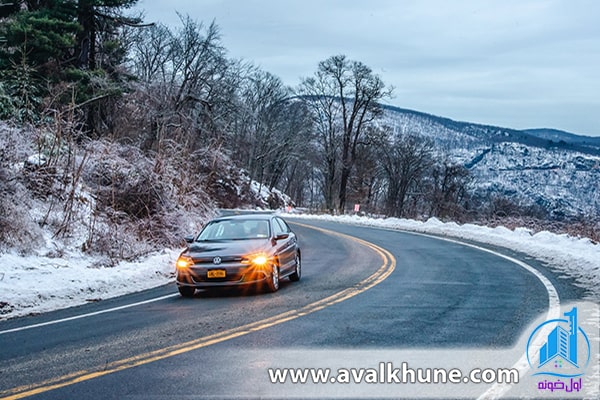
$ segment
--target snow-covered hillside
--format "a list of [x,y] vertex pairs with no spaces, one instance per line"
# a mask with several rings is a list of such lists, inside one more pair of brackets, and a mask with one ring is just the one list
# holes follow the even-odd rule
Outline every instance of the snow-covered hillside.
[[555,141],[539,135],[536,130],[524,131],[459,122],[411,111],[386,106],[383,124],[389,126],[395,135],[412,134],[426,137],[435,143],[436,151],[454,161],[467,167],[474,178],[471,187],[472,194],[482,198],[497,195],[508,197],[517,204],[542,207],[552,218],[600,216],[600,141],[555,130],[552,137]]
[[[253,181],[244,170],[237,168],[225,155],[207,151],[201,159],[208,164],[209,173],[190,173],[190,169],[174,163],[175,157],[162,158],[144,153],[134,146],[101,140],[89,141],[80,146],[57,136],[53,131],[10,126],[0,122],[0,316],[10,316],[50,310],[66,304],[78,304],[163,284],[170,276],[175,249],[185,235],[197,232],[205,221],[215,215],[218,207],[272,208],[285,207],[291,203],[290,198],[277,190],[272,190]],[[48,148],[41,145],[50,142]]]
[[552,149],[548,150],[510,142],[497,144],[480,149],[480,153],[476,156],[477,162],[472,162],[470,169],[476,178],[477,190],[483,190],[490,194],[499,193],[513,198],[524,199],[548,210],[553,217],[598,215],[600,211],[600,192],[598,188],[600,181],[600,157],[587,155],[581,153]]

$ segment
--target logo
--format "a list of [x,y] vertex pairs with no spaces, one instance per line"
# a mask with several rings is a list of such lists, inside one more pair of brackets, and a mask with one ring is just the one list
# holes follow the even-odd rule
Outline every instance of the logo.
[[528,364],[534,372],[533,376],[546,377],[543,381],[538,382],[538,390],[564,390],[568,392],[581,390],[581,377],[590,363],[591,350],[589,338],[584,331],[578,324],[578,311],[576,306],[569,311],[564,313],[564,319],[554,319],[543,322],[535,328],[529,337],[526,350]]
[[217,265],[221,264],[222,260],[220,256],[219,258],[218,256],[213,258],[213,264]]

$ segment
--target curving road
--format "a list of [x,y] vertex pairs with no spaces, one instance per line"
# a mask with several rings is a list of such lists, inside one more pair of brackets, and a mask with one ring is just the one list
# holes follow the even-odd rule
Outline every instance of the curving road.
[[[290,220],[299,237],[303,252],[303,277],[299,283],[284,282],[279,292],[272,294],[238,291],[199,293],[192,299],[179,298],[173,285],[71,309],[0,323],[0,398],[87,399],[161,398],[190,396],[227,397],[232,386],[245,388],[246,397],[257,396],[243,371],[222,372],[233,369],[238,351],[249,349],[340,348],[350,349],[492,347],[509,347],[533,319],[548,308],[548,294],[545,287],[534,275],[508,260],[474,248],[429,237],[399,232],[315,221],[296,223]],[[567,282],[558,285],[560,297],[577,297]]]

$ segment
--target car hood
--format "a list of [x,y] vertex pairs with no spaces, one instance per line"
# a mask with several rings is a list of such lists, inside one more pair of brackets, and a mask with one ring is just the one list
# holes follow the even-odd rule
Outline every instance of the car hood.
[[269,253],[273,247],[270,240],[255,240],[250,240],[211,241],[207,242],[194,242],[182,253],[195,259],[200,258],[219,256],[221,257],[226,256],[243,256],[262,252]]

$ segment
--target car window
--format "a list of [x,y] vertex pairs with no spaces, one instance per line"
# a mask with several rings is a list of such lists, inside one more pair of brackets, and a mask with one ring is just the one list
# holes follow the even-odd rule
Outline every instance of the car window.
[[274,218],[274,224],[273,222],[274,227],[275,235],[283,234],[285,233],[289,233],[290,231],[289,227],[287,225],[284,221],[279,218]]
[[281,235],[279,234],[287,233],[278,221],[276,217],[272,220],[273,224],[272,222],[274,232],[274,236]]
[[261,239],[269,237],[270,233],[268,221],[262,220],[250,219],[246,220],[237,219],[233,220],[224,220],[214,221],[208,224],[202,231],[196,241],[227,240]]
[[268,221],[256,220],[252,221],[247,221],[245,225],[247,232],[250,237],[262,238],[266,238],[270,236],[269,226]]
[[281,226],[285,233],[287,233],[291,232],[291,228],[289,226],[284,220],[280,218],[276,218],[276,219]]

